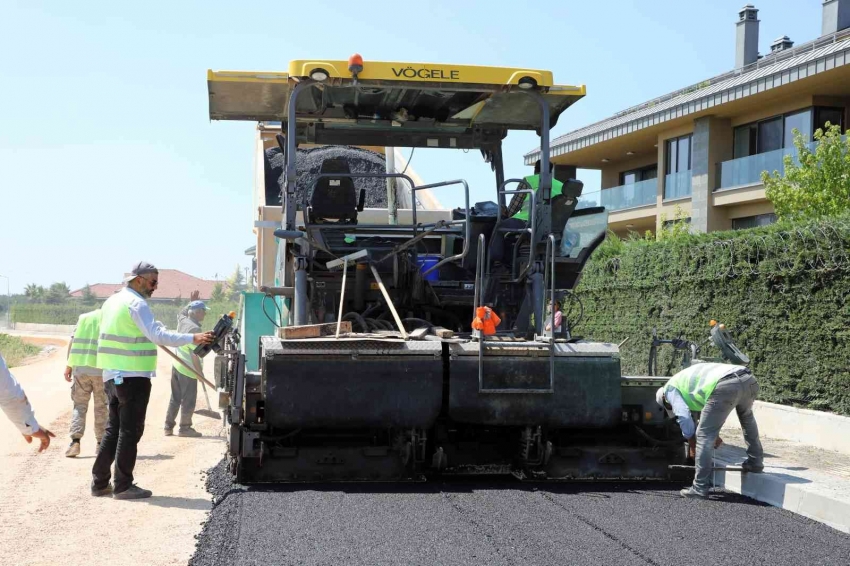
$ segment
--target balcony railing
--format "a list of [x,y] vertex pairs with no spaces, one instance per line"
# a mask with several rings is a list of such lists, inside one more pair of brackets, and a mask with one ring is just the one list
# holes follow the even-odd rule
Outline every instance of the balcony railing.
[[605,189],[581,195],[577,208],[587,208],[595,206],[603,206],[609,211],[615,211],[655,204],[657,191],[657,179],[651,179],[631,184]]
[[664,200],[676,199],[690,196],[692,191],[691,183],[692,177],[692,171],[688,170],[666,175],[665,179]]
[[[793,155],[797,164],[797,151],[795,147],[790,147],[769,152],[761,153],[724,162],[719,165],[719,185],[716,189],[723,189],[760,184],[762,172],[767,171],[771,173],[777,171],[784,176],[784,156]],[[811,151],[815,151],[818,142],[813,142],[807,145]]]

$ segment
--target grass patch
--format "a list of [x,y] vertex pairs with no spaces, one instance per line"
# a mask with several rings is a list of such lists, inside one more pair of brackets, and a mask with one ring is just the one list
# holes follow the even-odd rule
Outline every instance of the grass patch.
[[26,358],[36,355],[41,351],[40,347],[27,343],[18,337],[0,333],[0,352],[6,361],[7,365],[11,367],[17,366]]

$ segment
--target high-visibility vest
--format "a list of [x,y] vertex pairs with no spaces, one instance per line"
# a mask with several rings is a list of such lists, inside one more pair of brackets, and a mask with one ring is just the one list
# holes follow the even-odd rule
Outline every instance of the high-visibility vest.
[[[529,222],[529,215],[531,198],[526,193],[526,198],[520,211],[512,217]],[[553,178],[552,177],[551,198],[561,194],[562,194],[563,183]],[[539,174],[526,177],[525,180],[531,187],[536,195],[539,185],[540,177]],[[518,188],[524,188],[521,184]]]
[[[196,346],[191,343],[175,349],[177,356],[187,364],[190,368],[198,368],[199,364],[192,362],[197,357],[193,353]],[[178,372],[187,377],[197,379],[197,376],[191,372],[182,364],[174,362],[173,366]]]
[[97,366],[97,352],[101,318],[101,309],[80,315],[72,342],[67,364],[71,368],[84,366],[93,368]]
[[690,410],[695,411],[702,411],[708,399],[722,378],[738,370],[747,369],[743,366],[717,363],[697,363],[675,374],[664,386],[664,392],[675,389],[679,392]]
[[97,367],[101,369],[121,371],[137,371],[144,372],[155,371],[157,360],[157,348],[141,331],[131,317],[129,307],[132,297],[127,291],[122,291],[109,298],[101,307],[101,320],[97,356]]

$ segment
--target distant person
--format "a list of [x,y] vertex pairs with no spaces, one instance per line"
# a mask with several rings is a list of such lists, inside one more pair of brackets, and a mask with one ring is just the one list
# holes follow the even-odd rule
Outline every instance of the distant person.
[[26,439],[27,443],[31,443],[33,438],[39,439],[40,443],[38,452],[42,452],[49,447],[51,438],[56,438],[53,433],[39,425],[24,391],[9,370],[2,355],[0,353],[0,408]]
[[[502,220],[498,227],[500,230],[506,228],[520,230],[526,228],[530,220],[530,206],[531,200],[526,193],[516,193],[507,207],[502,209]],[[497,263],[505,263],[504,252],[504,233],[494,233],[491,238],[490,251],[490,261]],[[534,174],[524,179],[536,196],[540,181],[541,163],[538,159],[534,166]],[[550,199],[562,194],[563,183],[552,177]],[[516,189],[527,189],[527,185],[519,184]],[[554,165],[550,162],[550,173],[554,172]]]
[[[657,403],[677,416],[681,430],[691,449],[695,448],[695,478],[691,487],[681,490],[680,495],[689,498],[707,498],[712,465],[712,451],[710,447],[719,445],[719,431],[734,407],[743,430],[748,458],[741,465],[745,472],[759,473],[763,471],[763,452],[756,421],[751,409],[759,391],[758,383],[749,369],[744,366],[716,363],[697,363],[673,375],[668,382],[656,392]],[[699,423],[696,429],[690,411],[701,412]]]
[[[203,435],[192,427],[192,420],[196,405],[198,382],[196,376],[180,363],[175,362],[172,367],[171,382],[171,396],[166,415],[164,432],[165,436],[172,436],[178,412],[180,412],[180,422],[178,432],[179,437],[199,437]],[[200,332],[202,324],[208,309],[203,301],[194,300],[178,314],[178,332],[194,334]],[[201,358],[194,353],[194,344],[179,347],[176,353],[188,366],[200,370],[202,366]]]
[[[554,320],[555,332],[552,334],[559,334],[563,332],[562,324],[563,320],[562,319],[563,315],[562,314],[560,301],[556,300],[554,306]],[[546,317],[545,324],[546,324],[545,329],[547,331],[552,331],[552,325],[551,310]]]
[[[112,495],[114,499],[138,499],[150,497],[152,493],[135,485],[133,473],[137,455],[137,445],[143,434],[146,412],[151,390],[151,378],[155,377],[157,361],[157,345],[178,347],[190,344],[210,344],[213,340],[213,333],[184,334],[168,332],[161,322],[156,321],[145,299],[151,297],[158,284],[158,271],[151,263],[139,262],[133,266],[130,274],[124,278],[125,287],[106,301],[102,307],[97,359],[97,366],[103,370],[103,378],[108,399],[109,418],[104,437],[92,471],[91,494],[96,497]],[[110,485],[111,468],[114,461],[115,467],[114,487]]]
[[73,406],[72,419],[70,429],[71,442],[65,454],[66,457],[72,458],[80,455],[80,441],[85,433],[87,412],[90,398],[93,398],[95,435],[98,451],[104,434],[108,415],[106,395],[101,370],[97,368],[97,348],[101,316],[101,311],[99,309],[80,315],[69,345],[67,365],[64,373],[65,381],[72,382],[71,395]]

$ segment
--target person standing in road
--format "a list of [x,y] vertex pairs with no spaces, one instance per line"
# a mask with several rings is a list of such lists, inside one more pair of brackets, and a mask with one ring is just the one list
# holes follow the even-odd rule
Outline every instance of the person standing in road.
[[[106,301],[101,308],[101,319],[97,355],[97,366],[102,370],[108,401],[109,417],[104,437],[92,470],[91,494],[97,497],[111,495],[116,500],[149,498],[152,493],[135,485],[133,473],[137,454],[137,445],[143,434],[147,407],[151,390],[151,378],[155,377],[157,358],[157,345],[178,347],[190,344],[210,344],[214,338],[212,333],[184,334],[169,332],[161,323],[155,320],[146,299],[151,297],[158,284],[159,271],[150,263],[138,262],[124,279],[125,287]],[[115,466],[114,487],[110,483],[112,462]]]
[[[744,435],[748,459],[740,465],[745,472],[758,473],[763,471],[763,452],[756,421],[752,409],[759,390],[759,386],[751,371],[744,366],[716,363],[697,363],[674,375],[656,394],[657,403],[676,415],[683,435],[691,448],[695,448],[695,477],[692,486],[681,490],[680,495],[689,498],[706,498],[709,490],[709,480],[712,468],[712,445],[719,446],[719,431],[732,410],[736,410]],[[694,425],[691,411],[701,412],[698,427]]]
[[22,388],[7,367],[5,359],[0,354],[0,408],[10,420],[19,430],[27,442],[31,443],[33,438],[39,439],[40,443],[38,452],[42,452],[49,447],[51,438],[55,438],[54,434],[38,424],[31,406]]
[[105,431],[107,416],[107,401],[101,370],[97,368],[97,347],[101,316],[101,311],[99,309],[80,315],[69,345],[68,359],[64,374],[65,380],[72,383],[71,396],[73,403],[73,410],[70,430],[71,442],[65,454],[66,457],[72,458],[80,455],[80,441],[85,432],[87,411],[90,397],[93,397],[95,434],[98,450]]
[[[203,435],[192,427],[192,419],[196,404],[198,381],[194,374],[181,364],[176,362],[172,365],[171,390],[171,397],[166,415],[164,432],[165,436],[172,436],[178,412],[180,412],[180,423],[178,431],[178,437],[199,437]],[[178,314],[178,332],[192,334],[201,332],[201,325],[208,309],[202,300],[194,300]],[[177,356],[190,367],[200,370],[201,366],[201,358],[194,354],[194,345],[190,344],[177,349]]]

